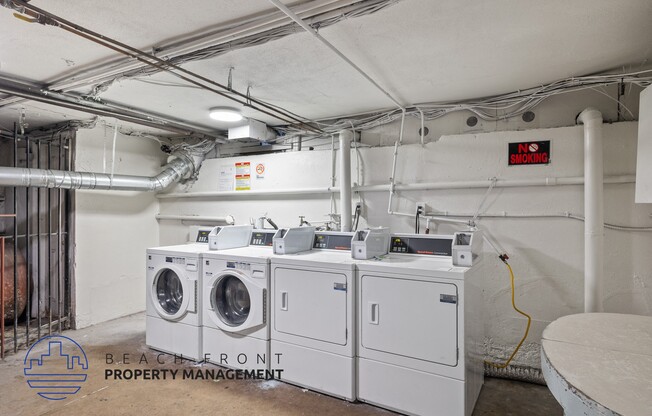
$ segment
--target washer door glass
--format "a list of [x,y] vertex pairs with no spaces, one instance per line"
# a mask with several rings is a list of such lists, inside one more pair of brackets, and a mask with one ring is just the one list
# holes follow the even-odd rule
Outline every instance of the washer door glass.
[[251,302],[249,293],[244,283],[239,278],[232,275],[227,275],[219,280],[214,289],[212,299],[213,307],[219,317],[225,324],[235,327],[242,325],[246,320],[249,315]]
[[158,276],[156,284],[156,293],[158,301],[163,310],[171,315],[175,314],[180,311],[183,299],[183,289],[181,281],[177,273],[170,269],[165,269]]

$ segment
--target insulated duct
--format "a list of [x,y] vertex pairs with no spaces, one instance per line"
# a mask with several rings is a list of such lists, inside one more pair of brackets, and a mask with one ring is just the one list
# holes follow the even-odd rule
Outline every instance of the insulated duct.
[[114,175],[102,173],[63,171],[39,169],[0,167],[0,186],[76,189],[118,190],[123,191],[160,191],[181,180],[192,176],[198,171],[204,156],[196,156],[183,153],[175,153],[172,160],[165,165],[160,173],[154,177],[125,175]]
[[586,108],[578,117],[578,121],[584,125],[584,174],[585,178],[584,191],[585,227],[585,277],[584,281],[585,303],[585,312],[602,312],[602,292],[604,241],[603,159],[602,114],[594,108]]

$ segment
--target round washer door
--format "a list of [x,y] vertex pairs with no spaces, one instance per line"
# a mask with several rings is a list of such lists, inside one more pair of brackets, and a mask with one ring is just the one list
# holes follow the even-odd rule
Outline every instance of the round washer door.
[[151,300],[160,316],[167,320],[178,320],[182,318],[187,311],[190,298],[195,294],[191,293],[188,280],[186,279],[182,270],[173,266],[167,266],[161,268],[155,275],[151,289]]
[[264,323],[264,289],[254,283],[241,273],[231,272],[225,272],[216,278],[211,288],[210,301],[210,308],[212,313],[208,314],[218,327],[227,332],[237,332],[260,325]]

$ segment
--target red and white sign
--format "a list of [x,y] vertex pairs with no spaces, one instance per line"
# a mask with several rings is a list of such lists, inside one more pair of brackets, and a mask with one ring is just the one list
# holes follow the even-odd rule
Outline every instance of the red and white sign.
[[550,153],[550,141],[535,141],[531,142],[509,143],[508,154],[508,165],[512,166],[525,165],[532,165],[549,164],[551,160]]

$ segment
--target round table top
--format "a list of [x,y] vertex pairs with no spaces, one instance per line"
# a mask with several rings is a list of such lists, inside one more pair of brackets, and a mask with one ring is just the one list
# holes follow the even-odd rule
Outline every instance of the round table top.
[[542,342],[542,368],[548,387],[563,407],[567,415],[622,415],[627,416],[652,415],[652,317],[635,315],[604,313],[585,313],[563,317],[551,323],[544,331]]

